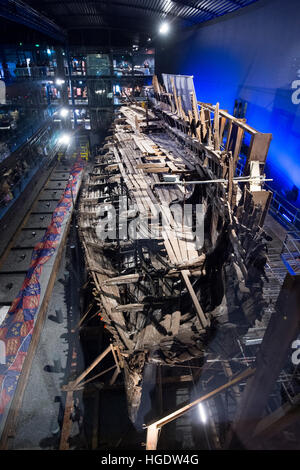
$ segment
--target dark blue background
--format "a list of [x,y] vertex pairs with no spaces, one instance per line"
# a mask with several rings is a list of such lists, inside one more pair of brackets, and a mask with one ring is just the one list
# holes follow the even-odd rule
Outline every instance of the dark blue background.
[[[156,72],[163,72],[193,75],[198,100],[215,104],[219,100],[221,108],[233,112],[235,98],[249,102],[246,116],[248,124],[262,132],[271,132],[273,136],[267,163],[267,174],[275,179],[273,186],[280,190],[290,190],[294,184],[300,188],[300,133],[299,106],[292,103],[292,82],[298,78],[297,73],[300,68],[300,0],[262,0],[235,13],[199,26],[193,30],[187,30],[182,34],[160,38],[157,50]],[[300,206],[299,196],[296,205]]]

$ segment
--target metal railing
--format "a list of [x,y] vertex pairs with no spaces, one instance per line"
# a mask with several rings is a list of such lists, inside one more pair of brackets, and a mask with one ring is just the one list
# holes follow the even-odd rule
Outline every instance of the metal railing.
[[0,197],[0,221],[3,217],[23,192],[34,176],[42,167],[50,166],[56,154],[59,149],[59,144],[56,142],[53,146],[48,155],[40,159],[22,175],[14,184],[14,185],[9,188],[9,192],[11,193],[12,197],[10,200],[6,200],[4,196]]
[[281,257],[283,261],[289,272],[293,275],[300,273],[300,234],[296,234],[293,232],[288,232],[283,243]]
[[4,144],[2,151],[0,149],[0,162],[7,158],[11,153],[15,151],[29,139],[43,126],[48,122],[51,123],[51,118],[54,112],[54,108],[48,107],[48,116],[35,116],[31,119],[26,116],[21,122],[18,127],[14,130],[9,131],[9,137],[2,141],[3,137],[3,133],[0,137],[0,143]]
[[273,192],[273,196],[270,207],[270,213],[286,227],[289,231],[297,234],[300,230],[300,209],[298,208],[288,201],[280,194],[266,183],[264,184],[265,188]]
[[[288,230],[282,246],[281,258],[285,266],[291,274],[300,274],[300,209],[287,200],[285,197],[266,183],[264,183],[264,189],[272,191],[273,195],[269,210],[270,214]],[[243,174],[245,163],[245,155],[240,155],[236,171],[237,176]]]
[[37,79],[52,78],[56,76],[56,67],[50,66],[46,66],[22,67],[16,67],[12,74],[10,71],[5,73],[3,70],[0,70],[0,78],[4,80],[9,82],[24,78],[29,79]]

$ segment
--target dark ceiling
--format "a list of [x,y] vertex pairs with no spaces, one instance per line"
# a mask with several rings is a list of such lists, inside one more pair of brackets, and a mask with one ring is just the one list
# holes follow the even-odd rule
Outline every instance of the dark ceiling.
[[167,19],[171,21],[181,21],[186,27],[201,22],[206,21],[236,10],[252,3],[257,0],[204,0],[200,1],[190,0],[81,0],[28,0],[25,2],[52,19],[64,28],[68,29],[81,28],[96,28],[101,27],[120,28],[135,28],[146,27],[149,33],[160,20]]
[[238,10],[257,1],[257,0],[135,0],[26,0],[22,2],[18,0],[9,0],[5,1],[14,9],[21,3],[30,6],[34,10],[48,18],[68,33],[70,43],[76,41],[83,44],[92,41],[96,43],[102,39],[106,40],[118,34],[129,37],[133,40],[139,41],[148,37],[152,38],[156,35],[160,23],[164,20],[168,20],[172,25],[172,29],[192,26]]

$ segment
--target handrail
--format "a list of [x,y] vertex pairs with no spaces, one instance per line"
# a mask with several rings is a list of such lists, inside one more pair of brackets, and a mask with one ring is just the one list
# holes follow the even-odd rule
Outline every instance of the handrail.
[[275,217],[279,218],[282,223],[291,231],[290,229],[294,227],[296,232],[300,232],[300,209],[295,206],[291,203],[283,198],[280,194],[266,183],[264,185],[266,189],[272,191],[273,197],[271,202],[270,209],[271,213],[273,212]]
[[[28,169],[28,172],[30,175],[29,179],[22,177],[8,190],[13,194],[13,190],[17,188],[22,182],[26,182],[25,186],[23,187],[23,191],[27,185],[39,169],[46,166],[48,164],[50,165],[57,152],[59,148],[59,144],[55,144],[51,150],[49,155],[41,159],[38,164]],[[9,209],[20,196],[22,194],[22,190],[9,201],[5,201],[5,198],[0,200],[0,220]],[[7,204],[2,204],[3,202],[7,202]]]
[[[298,238],[289,233],[287,233],[285,240],[284,239],[281,254],[281,256],[286,265],[288,264],[291,269],[292,272],[295,272],[295,266],[296,265],[300,272],[300,244],[298,247],[296,244],[297,241],[300,242],[300,237]],[[294,265],[291,264],[291,261],[295,263],[296,264]],[[294,250],[296,251],[291,251],[291,249]],[[290,249],[290,244],[292,245]]]

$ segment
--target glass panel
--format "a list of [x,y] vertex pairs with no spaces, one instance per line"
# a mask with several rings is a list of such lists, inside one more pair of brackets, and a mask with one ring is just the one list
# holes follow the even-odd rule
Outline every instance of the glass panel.
[[110,62],[109,55],[107,54],[88,54],[87,57],[87,73],[88,75],[99,76],[110,75],[111,71],[110,66]]
[[145,52],[136,52],[133,57],[133,71],[134,75],[153,75],[154,73],[155,65],[154,54],[154,50],[152,49],[150,50],[145,50]]
[[132,54],[127,52],[119,52],[121,53],[114,54],[113,57],[113,61],[114,75],[117,76],[122,76],[131,75],[132,73],[133,66],[132,59]]

